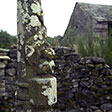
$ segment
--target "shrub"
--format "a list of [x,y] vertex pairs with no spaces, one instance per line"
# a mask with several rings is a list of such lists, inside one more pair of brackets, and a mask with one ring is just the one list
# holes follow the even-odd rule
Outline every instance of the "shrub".
[[5,31],[2,31],[1,29],[0,34],[0,48],[5,48],[9,49],[12,45],[16,45],[16,41],[17,41],[15,36],[10,35],[10,34]]
[[92,38],[94,37],[89,35],[87,38],[87,40],[83,41],[84,40],[80,37],[78,38],[77,43],[77,48],[78,52],[82,55],[81,56],[85,57],[86,56],[92,56],[101,57],[105,59],[106,63],[110,65],[112,68],[112,35],[111,35],[112,33],[106,38],[105,39],[100,36],[96,38]]

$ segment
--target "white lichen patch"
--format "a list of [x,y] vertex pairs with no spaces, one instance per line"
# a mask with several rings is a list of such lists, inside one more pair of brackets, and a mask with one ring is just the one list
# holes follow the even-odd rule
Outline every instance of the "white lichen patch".
[[32,112],[32,110],[27,110],[27,112]]
[[31,17],[27,14],[29,13],[24,13],[24,16],[22,16],[22,22],[23,24],[28,23],[28,19]]
[[41,68],[46,65],[49,65],[49,63],[50,62],[46,61],[38,66]]
[[21,1],[19,1],[17,2],[18,6],[18,10],[22,13],[24,13],[24,10],[23,10]]
[[51,48],[49,49],[51,50],[53,55],[55,55],[55,51]]
[[38,83],[36,84],[42,85],[42,89],[41,94],[45,96],[47,96],[48,100],[48,105],[50,105],[50,106],[56,103],[57,101],[57,81],[55,77],[48,77],[46,78],[33,78],[32,80],[36,81]]
[[45,41],[41,41],[39,40],[35,42],[33,46],[34,46],[34,47],[38,45],[39,46],[43,44],[44,42]]
[[41,35],[39,35],[39,39],[42,40],[43,38],[43,36]]
[[40,35],[35,34],[37,35],[33,35],[35,36],[33,37],[35,41],[39,39],[42,40],[43,38],[43,36],[39,34]]
[[20,44],[23,45],[24,43],[24,38],[21,34],[20,36]]
[[21,58],[21,54],[19,50],[17,52],[17,62],[20,62]]
[[55,64],[53,60],[49,61],[51,62],[47,61],[46,61],[38,66],[41,68],[44,66],[49,66],[52,72],[53,73],[54,73],[53,66],[55,66]]
[[48,87],[46,86],[42,86],[42,89],[46,89]]
[[32,80],[36,81],[38,84],[47,84],[48,83],[50,78],[33,78]]
[[34,105],[35,103],[33,99],[30,99],[30,104]]
[[28,45],[26,45],[25,48],[25,53],[27,57],[31,57],[35,51],[35,50],[32,46]]
[[48,105],[50,105],[50,106],[56,103],[57,101],[57,85],[56,78],[54,77],[49,79],[50,81],[49,80],[50,84],[50,87],[49,85],[46,89],[45,87],[45,91],[42,92],[43,95],[48,97]]
[[33,15],[30,17],[31,22],[30,23],[30,24],[32,27],[41,26],[41,24],[37,16]]
[[38,39],[38,35],[36,35],[38,34],[34,35],[33,39],[34,37],[34,40],[36,40]]
[[52,73],[54,73],[53,66],[54,68],[55,64],[53,60],[49,62],[49,65],[52,71]]
[[46,48],[45,52],[50,55],[55,55],[55,53],[53,49],[51,48],[47,49]]
[[33,13],[37,13],[37,14],[41,12],[41,7],[38,1],[35,5],[34,2],[31,6],[31,8]]

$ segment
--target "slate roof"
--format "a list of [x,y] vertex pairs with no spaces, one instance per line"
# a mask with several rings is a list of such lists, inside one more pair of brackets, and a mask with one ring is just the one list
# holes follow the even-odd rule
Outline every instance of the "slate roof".
[[94,18],[98,21],[100,22],[105,21],[111,21],[112,23],[112,5],[102,5],[94,4],[82,3],[78,2],[75,4],[80,6],[79,7],[83,10],[88,13]]

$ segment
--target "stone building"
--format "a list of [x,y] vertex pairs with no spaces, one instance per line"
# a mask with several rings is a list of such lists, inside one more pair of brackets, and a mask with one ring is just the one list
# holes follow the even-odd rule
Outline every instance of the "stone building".
[[112,28],[112,6],[108,5],[89,4],[85,3],[79,3],[77,2],[74,9],[72,14],[67,28],[65,32],[64,36],[62,40],[64,41],[62,42],[67,41],[68,41],[69,37],[72,37],[74,40],[75,38],[80,36],[84,38],[88,36],[88,33],[91,33],[95,35],[96,37],[100,35],[100,36],[105,37],[107,37],[111,28]]

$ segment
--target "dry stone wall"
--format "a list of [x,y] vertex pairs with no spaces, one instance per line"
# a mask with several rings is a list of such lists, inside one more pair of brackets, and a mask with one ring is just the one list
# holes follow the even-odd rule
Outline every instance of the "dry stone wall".
[[56,106],[55,104],[54,111],[55,112],[112,112],[112,72],[109,67],[102,58],[92,57],[90,57],[80,58],[80,56],[72,50],[67,48],[54,48],[56,53],[55,61],[56,65],[55,70],[55,76],[57,77],[58,83],[58,102]]
[[[110,68],[105,62],[102,58],[92,57],[81,58],[79,54],[75,53],[74,49],[70,49],[65,47],[60,47],[62,48],[52,48],[56,51],[55,62],[56,66],[55,67],[55,77],[57,78],[58,82],[58,101],[54,108],[53,112],[112,112],[112,72]],[[15,96],[18,88],[16,85],[17,73],[16,48],[12,48],[11,50],[0,50],[0,106],[1,112],[16,112],[15,106],[17,99]],[[22,97],[22,93],[21,96],[19,97]]]
[[16,47],[14,47],[9,50],[4,49],[0,49],[0,112],[14,112],[16,111],[15,106],[15,95],[17,88],[16,84],[17,74],[17,53],[16,55],[17,50]]

